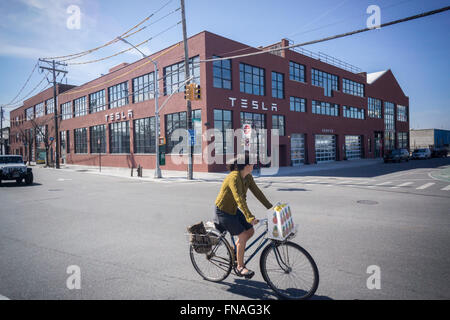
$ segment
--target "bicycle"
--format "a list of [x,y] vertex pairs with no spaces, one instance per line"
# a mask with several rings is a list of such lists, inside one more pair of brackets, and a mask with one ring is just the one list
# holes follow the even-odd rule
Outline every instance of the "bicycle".
[[[311,297],[317,289],[319,281],[319,276],[318,269],[311,255],[303,248],[297,244],[288,240],[295,238],[296,232],[292,233],[283,241],[274,240],[264,237],[268,234],[267,219],[261,219],[255,233],[261,226],[265,227],[263,232],[251,243],[245,249],[246,252],[259,241],[262,240],[255,250],[245,261],[245,266],[265,245],[260,258],[260,269],[264,280],[277,295],[283,298],[290,299],[307,299]],[[211,249],[206,253],[197,253],[195,244],[190,244],[190,255],[191,261],[195,269],[203,279],[214,282],[221,282],[229,276],[232,270],[237,276],[236,245],[233,236],[230,237],[233,244],[233,249],[226,238],[227,232],[222,226],[214,223],[214,226],[207,228],[207,233],[204,237],[209,237]],[[305,274],[306,278],[302,277],[297,279],[301,272]],[[281,280],[277,280],[277,276],[281,277]],[[265,246],[268,241],[270,243]]]

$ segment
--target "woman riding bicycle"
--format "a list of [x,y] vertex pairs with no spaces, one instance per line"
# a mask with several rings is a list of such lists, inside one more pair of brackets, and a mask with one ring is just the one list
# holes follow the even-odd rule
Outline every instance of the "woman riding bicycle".
[[272,205],[257,186],[252,176],[253,166],[250,162],[249,152],[244,155],[239,155],[228,167],[230,172],[224,180],[215,202],[215,221],[226,229],[232,236],[237,235],[238,239],[236,243],[237,275],[242,277],[251,278],[255,273],[244,266],[244,254],[247,241],[253,236],[254,232],[253,226],[259,222],[252,214],[247,206],[246,197],[247,190],[250,189],[257,199],[269,210]]

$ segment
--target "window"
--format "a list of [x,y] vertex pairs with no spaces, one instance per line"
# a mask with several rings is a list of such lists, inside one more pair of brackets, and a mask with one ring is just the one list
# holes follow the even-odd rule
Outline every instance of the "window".
[[98,125],[89,128],[90,132],[90,152],[93,153],[106,153],[106,125]]
[[44,104],[43,102],[38,104],[35,107],[35,114],[36,118],[43,116],[44,116]]
[[312,73],[311,81],[312,85],[319,86],[324,88],[324,95],[327,96],[331,97],[332,95],[332,90],[336,90],[335,91],[339,90],[339,80],[338,76],[331,74],[315,69],[311,69],[311,75]]
[[373,118],[382,118],[382,107],[381,100],[369,97],[368,100],[368,117]]
[[53,97],[52,99],[48,99],[46,102],[46,112],[47,114],[51,114],[54,113],[54,102]]
[[46,135],[46,132],[47,126],[39,126],[37,127],[36,128],[36,141],[37,145],[38,145],[43,142]]
[[266,115],[264,114],[245,112],[241,112],[240,117],[241,123],[241,128],[242,128],[244,124],[251,124],[254,129],[266,129]]
[[362,97],[364,97],[364,85],[360,83],[347,79],[344,78],[343,81],[343,90],[342,90],[344,93]]
[[214,128],[218,130],[222,133],[222,138],[220,141],[219,137],[215,136],[215,150],[216,154],[223,154],[232,153],[235,151],[232,150],[233,144],[230,146],[227,145],[226,140],[226,131],[232,129],[233,129],[232,120],[232,111],[228,110],[224,110],[214,109]]
[[407,110],[406,106],[398,105],[397,106],[397,121],[400,121],[407,122],[408,117],[407,116]]
[[284,99],[284,76],[282,73],[274,72],[273,70],[272,75],[272,97],[280,99]]
[[69,119],[73,117],[72,102],[67,102],[61,105],[61,112],[62,120],[64,120]]
[[152,72],[136,78],[135,77],[132,81],[133,87],[133,103],[136,103],[152,99],[154,99],[154,72]]
[[244,92],[244,93],[257,95],[264,96],[265,94],[265,74],[264,69],[256,67],[242,63],[240,63],[240,92]]
[[[164,68],[164,95],[169,95],[176,91],[179,86],[185,81],[185,71],[184,67],[185,63],[183,61]],[[199,56],[197,56],[189,59],[189,65],[190,75],[194,77],[191,83],[195,83],[200,85],[200,60]],[[184,86],[181,86],[177,91],[184,91]]]
[[343,106],[342,109],[343,117],[357,119],[364,119],[364,109],[360,108],[353,107],[349,106]]
[[109,98],[109,107],[110,109],[120,107],[128,104],[129,103],[128,96],[128,82],[124,82],[108,88]]
[[74,100],[74,116],[77,117],[83,116],[87,114],[86,96],[79,98]]
[[85,128],[80,128],[78,129],[74,129],[74,145],[75,147],[74,152],[77,153],[87,153],[87,129]]
[[303,98],[294,97],[290,97],[290,111],[301,112],[306,112],[306,100]]
[[384,102],[384,112],[385,126],[385,130],[395,130],[394,117],[394,104],[390,102]]
[[70,153],[69,135],[69,131],[61,131],[60,134],[60,152],[62,155],[64,152],[63,153],[64,149],[66,153]]
[[289,74],[290,80],[298,81],[302,82],[306,82],[305,75],[305,66],[294,62],[290,61],[289,66]]
[[134,120],[134,153],[156,153],[155,145],[156,145],[155,138],[156,140],[155,131],[155,117],[150,117],[146,118]]
[[327,102],[323,102],[312,100],[312,113],[333,116],[339,116],[339,105],[337,104],[331,104]]
[[[172,133],[177,129],[183,129],[187,130],[187,123],[186,112],[179,112],[165,115],[166,130],[166,134],[167,154],[172,153],[173,147],[178,144],[183,140],[181,136],[178,141],[172,141],[171,138]],[[202,136],[202,132],[201,130],[202,126],[201,121],[201,110],[192,110],[192,119],[195,138],[194,153],[195,154],[201,153]]]
[[25,112],[26,120],[30,120],[34,118],[34,108],[32,107],[25,110]]
[[130,144],[129,125],[129,121],[125,121],[123,122],[117,122],[109,124],[110,138],[110,153],[130,153]]
[[283,115],[272,115],[272,129],[277,129],[279,130],[279,134],[280,136],[284,136],[285,134],[285,120]]
[[[213,61],[213,86],[216,88],[229,89],[231,90],[232,79],[231,66],[231,60],[220,60],[218,61]],[[220,57],[214,56],[212,57],[214,58],[218,58]]]
[[91,113],[95,113],[101,111],[106,110],[105,99],[105,90],[100,90],[100,91],[93,93],[89,95],[89,112]]
[[403,148],[407,149],[408,147],[408,132],[398,132],[397,141],[398,139],[398,148]]

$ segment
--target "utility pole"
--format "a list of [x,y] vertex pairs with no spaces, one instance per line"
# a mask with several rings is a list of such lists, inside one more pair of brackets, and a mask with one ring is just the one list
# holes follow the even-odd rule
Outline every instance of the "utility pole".
[[54,112],[55,142],[56,155],[55,158],[55,168],[58,169],[60,168],[60,147],[59,140],[58,119],[57,90],[56,84],[57,86],[56,77],[57,77],[56,72],[60,73],[67,74],[67,71],[63,70],[56,69],[56,65],[63,66],[68,66],[65,63],[57,62],[54,60],[50,61],[42,59],[39,59],[40,62],[44,62],[50,64],[52,68],[48,67],[39,66],[39,68],[47,70],[52,71],[53,79],[53,96]]
[[[180,0],[181,2],[181,12],[182,18],[183,38],[184,45],[185,63],[185,79],[190,79],[189,61],[186,26],[185,11],[185,7],[184,0]],[[187,179],[192,180],[193,178],[193,152],[194,146],[189,143],[188,152],[188,174]],[[192,114],[191,101],[187,98],[187,123],[189,135],[192,131],[193,127],[192,118]],[[189,82],[185,85],[188,86]]]
[[3,139],[3,107],[4,106],[0,107],[0,155],[3,155],[3,144],[4,146]]
[[154,88],[155,110],[155,144],[156,150],[155,169],[154,178],[157,179],[163,178],[162,177],[159,161],[160,156],[159,147],[159,138],[160,124],[159,109],[160,111],[159,104],[159,98],[158,75],[158,69],[157,62],[146,55],[140,50],[135,46],[126,40],[118,36],[118,39],[129,45],[138,51],[143,57],[147,59],[154,64]]

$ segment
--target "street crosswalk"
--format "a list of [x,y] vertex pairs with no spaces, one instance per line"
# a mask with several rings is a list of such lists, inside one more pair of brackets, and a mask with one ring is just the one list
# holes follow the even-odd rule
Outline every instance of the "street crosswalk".
[[318,179],[307,179],[301,178],[296,181],[308,185],[315,184],[320,185],[327,187],[338,186],[349,186],[353,187],[357,186],[363,188],[370,188],[368,189],[378,188],[416,190],[431,190],[450,191],[450,184],[443,181],[438,181],[432,182],[421,179],[410,181],[402,181],[398,180],[386,181],[378,181],[375,179],[366,180],[360,179],[356,180],[344,179],[332,179],[325,177]]

